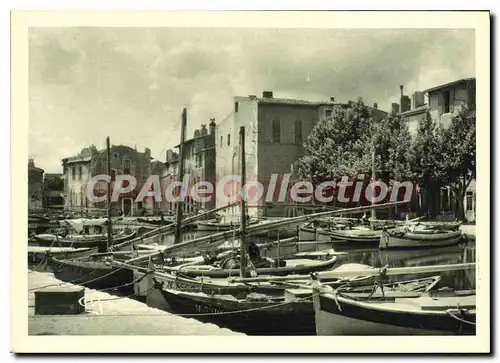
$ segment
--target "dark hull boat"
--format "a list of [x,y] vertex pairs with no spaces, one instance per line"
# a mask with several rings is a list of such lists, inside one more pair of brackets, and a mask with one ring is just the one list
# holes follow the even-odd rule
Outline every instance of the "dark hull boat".
[[174,223],[174,221],[170,219],[166,218],[162,219],[159,217],[138,217],[137,220],[137,222],[144,223],[148,224],[161,226],[162,225],[169,225]]
[[187,314],[202,321],[215,324],[221,327],[225,327],[235,331],[253,335],[315,335],[314,318],[314,313],[310,302],[296,301],[285,302],[283,297],[271,297],[254,293],[248,295],[243,299],[237,299],[231,295],[220,295],[210,296],[206,294],[185,292],[166,289],[162,289],[162,293],[170,308],[175,314]]
[[[294,274],[306,274],[319,271],[324,271],[332,268],[337,260],[337,256],[334,256],[325,261],[304,259],[288,260],[282,261],[288,264],[293,264],[289,266],[279,267],[256,267],[256,272],[260,275],[283,276]],[[179,268],[179,273],[188,277],[195,277],[202,276],[212,278],[224,278],[238,276],[240,272],[239,268],[230,268],[226,269],[207,265],[201,265],[199,266],[189,266]]]
[[395,230],[385,231],[380,238],[379,248],[383,249],[390,248],[402,248],[437,247],[455,245],[463,241],[463,237],[461,231],[440,231],[436,230],[431,233],[426,232],[422,233],[418,230],[413,232],[400,229]]
[[[33,241],[40,246],[74,247],[77,248],[86,248],[99,247],[101,251],[106,249],[107,240],[106,236],[90,237],[83,235],[78,235],[71,237],[58,237],[52,234],[43,234],[34,236]],[[137,231],[134,231],[127,234],[120,234],[113,237],[113,244],[119,244],[130,240],[136,236]]]
[[118,291],[125,293],[133,293],[133,274],[132,270],[118,267],[113,267],[110,263],[105,261],[76,259],[72,260],[64,260],[56,258],[49,258],[48,265],[56,278],[64,281],[87,287],[92,289],[101,290],[105,289],[112,290],[116,287]]
[[459,296],[422,296],[406,298],[383,298],[371,301],[365,299],[361,300],[338,293],[322,293],[313,296],[315,314],[316,330],[317,335],[475,335],[476,308],[475,293],[467,292],[471,295]]
[[55,257],[59,259],[72,259],[88,257],[93,254],[98,252],[98,247],[90,248],[85,248],[51,247],[32,246],[28,246],[28,263],[38,263],[44,260],[49,256]]
[[[294,288],[290,285],[284,284],[280,291],[273,294],[259,293],[251,293],[241,294],[237,297],[228,294],[224,295],[209,294],[189,291],[181,291],[173,289],[162,289],[162,293],[169,306],[177,314],[187,314],[200,320],[213,323],[223,327],[253,335],[315,335],[314,311],[312,301],[313,288],[300,284]],[[330,282],[332,286],[348,286],[350,294],[357,296],[367,296],[372,293],[374,280],[372,277],[347,280],[342,279]],[[431,287],[439,281],[438,276],[420,279],[388,284],[386,288],[407,289],[423,289]],[[420,292],[414,292],[412,296],[419,296]],[[307,284],[311,280],[302,282]]]

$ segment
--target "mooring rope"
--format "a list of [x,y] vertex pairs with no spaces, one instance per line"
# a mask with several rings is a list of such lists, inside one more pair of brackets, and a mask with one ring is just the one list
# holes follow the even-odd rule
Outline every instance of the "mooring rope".
[[450,309],[446,310],[446,312],[449,316],[463,323],[476,326],[476,323],[469,321],[468,321],[457,316],[455,313],[458,312],[462,313],[468,310],[460,309]]

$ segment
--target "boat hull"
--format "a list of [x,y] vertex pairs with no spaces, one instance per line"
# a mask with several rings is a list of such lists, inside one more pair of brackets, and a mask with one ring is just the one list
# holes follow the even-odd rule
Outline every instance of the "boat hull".
[[[64,247],[87,248],[98,247],[100,252],[105,252],[107,245],[107,238],[96,238],[88,239],[82,238],[81,240],[75,239],[59,238],[59,240],[55,240],[55,237],[45,237],[35,236],[34,241],[37,245],[47,247],[55,246],[56,247]],[[113,244],[119,244],[128,241],[135,237],[137,232],[135,231],[131,233],[126,235],[121,235],[113,238]]]
[[47,256],[48,251],[50,255],[59,259],[74,259],[87,257],[93,254],[98,252],[98,247],[90,248],[84,248],[68,250],[69,249],[62,249],[57,247],[49,248],[44,249],[43,246],[37,249],[32,246],[28,246],[28,264],[38,263],[44,260]]
[[[327,261],[315,262],[309,265],[277,267],[260,268],[256,268],[256,272],[260,275],[283,276],[291,274],[306,274],[314,272],[327,270],[333,267],[338,258],[334,257]],[[225,269],[203,270],[187,267],[181,269],[182,276],[195,277],[202,276],[212,278],[225,278],[237,276],[239,275],[240,271],[239,269]]]
[[54,258],[49,258],[48,264],[55,277],[60,280],[80,285],[97,290],[118,288],[117,290],[124,293],[133,293],[133,274],[132,270],[114,267],[100,261],[61,260]]
[[[342,299],[335,299],[321,295],[316,295],[313,299],[314,303],[316,335],[368,335],[372,336],[389,335],[475,335],[475,325],[464,324],[446,314],[436,315],[428,315],[411,312],[400,311],[396,312],[373,310],[347,303]],[[475,323],[475,314],[474,317],[465,318]]]
[[321,230],[315,228],[307,227],[300,227],[299,232],[299,241],[311,241],[330,242],[331,238],[329,234]]
[[384,233],[380,239],[379,249],[402,248],[418,248],[423,247],[427,248],[448,246],[455,245],[463,241],[463,237],[460,231],[431,234],[408,233],[399,235],[394,234]]
[[208,296],[183,295],[171,290],[162,289],[162,293],[172,312],[179,314],[196,314],[192,316],[204,322],[211,323],[236,331],[252,335],[315,335],[314,314],[311,302],[302,302],[296,301],[285,304],[281,302],[236,301],[212,298]]

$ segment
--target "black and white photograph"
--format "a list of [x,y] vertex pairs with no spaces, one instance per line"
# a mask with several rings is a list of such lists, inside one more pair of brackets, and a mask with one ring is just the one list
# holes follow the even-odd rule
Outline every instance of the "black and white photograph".
[[[302,14],[281,12],[211,12],[192,14],[169,12],[131,15],[98,24],[102,17],[17,12],[12,20],[13,72],[12,144],[21,145],[12,154],[21,183],[12,184],[12,216],[16,223],[12,245],[12,281],[19,299],[12,302],[11,313],[22,328],[14,350],[39,352],[80,351],[84,348],[56,343],[61,338],[90,339],[85,348],[89,352],[142,350],[129,338],[148,345],[166,335],[156,352],[202,351],[210,335],[218,352],[239,351],[228,343],[234,339],[246,347],[240,352],[266,352],[253,339],[283,339],[281,353],[287,338],[296,349],[315,350],[307,342],[322,342],[318,352],[422,352],[484,352],[490,350],[489,219],[489,21],[489,12],[369,12],[323,12]],[[398,346],[390,345],[393,337],[410,339]],[[416,335],[436,339],[419,346]],[[476,132],[486,136],[476,142]],[[115,344],[103,343],[115,336]]]

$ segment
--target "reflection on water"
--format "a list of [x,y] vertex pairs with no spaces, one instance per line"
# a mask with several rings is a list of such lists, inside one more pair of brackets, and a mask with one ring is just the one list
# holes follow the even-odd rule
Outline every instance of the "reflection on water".
[[[341,252],[347,252],[347,255],[340,256],[336,266],[348,263],[354,263],[363,264],[378,268],[383,266],[394,267],[410,267],[432,265],[442,265],[475,262],[476,257],[475,248],[475,243],[471,243],[454,246],[421,249],[380,250],[376,247],[360,249],[349,249],[343,248]],[[442,277],[442,286],[448,286],[457,289],[475,289],[475,270],[464,270],[462,271],[451,271],[439,273]],[[174,235],[167,236],[157,236],[147,242],[160,245],[172,245],[174,242]],[[185,231],[182,235],[182,240],[185,241],[208,235],[216,232],[205,231],[201,232],[195,231]],[[400,278],[408,279],[436,275],[437,273],[432,274],[419,274],[413,276],[405,275]],[[257,243],[270,241],[268,238],[262,237],[251,237]],[[285,254],[290,252],[295,247],[283,247],[281,253]],[[265,255],[269,257],[275,257],[277,251],[265,251]]]

